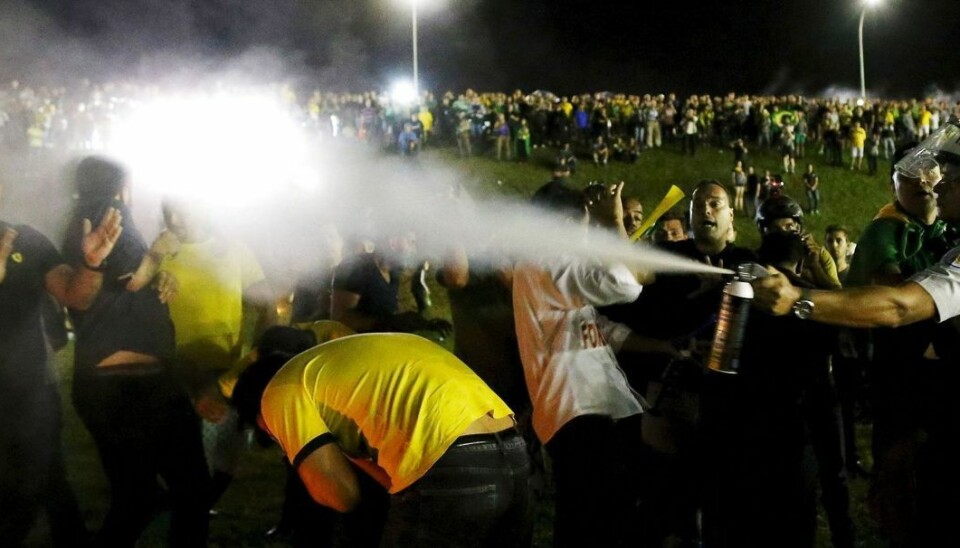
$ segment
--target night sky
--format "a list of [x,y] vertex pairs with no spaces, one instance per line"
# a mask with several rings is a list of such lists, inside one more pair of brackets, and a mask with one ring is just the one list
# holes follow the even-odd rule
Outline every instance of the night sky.
[[[857,32],[860,4],[853,0],[762,0],[627,2],[592,0],[423,0],[419,19],[421,79],[425,87],[481,90],[546,89],[560,93],[599,90],[634,92],[727,92],[818,94],[859,87]],[[411,74],[410,10],[401,0],[0,0],[0,76],[104,74],[143,73],[183,64],[183,59],[220,64],[253,51],[282,58],[287,71],[308,76],[330,88],[355,90],[381,87],[396,77]],[[888,0],[867,14],[865,29],[867,85],[875,94],[903,96],[960,89],[960,57],[954,53],[960,36],[960,0]]]

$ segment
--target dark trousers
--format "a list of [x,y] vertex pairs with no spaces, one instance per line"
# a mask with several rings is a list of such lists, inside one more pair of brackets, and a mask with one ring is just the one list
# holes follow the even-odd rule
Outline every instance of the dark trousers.
[[639,521],[638,516],[642,446],[639,415],[619,421],[601,415],[585,415],[573,419],[563,426],[545,446],[553,464],[553,475],[556,491],[554,542],[555,547],[615,546],[627,541],[628,536],[635,536],[632,529]]
[[157,475],[163,478],[168,488],[171,507],[169,546],[189,547],[206,546],[210,492],[210,477],[205,463],[199,421],[186,395],[168,372],[141,375],[112,372],[112,374],[78,373],[74,379],[74,399],[76,410],[94,439],[111,489],[111,505],[97,540],[103,546],[132,547],[153,516],[158,492]]
[[821,493],[821,503],[827,516],[830,529],[832,543],[835,548],[852,548],[855,543],[855,533],[850,511],[850,495],[848,483],[842,420],[839,402],[832,386],[818,384],[807,391],[802,406],[802,410],[812,448],[814,452]]
[[431,468],[427,473],[410,487],[393,496],[381,547],[487,547],[491,548],[530,547],[532,539],[532,495],[530,483],[530,461],[522,436],[516,432],[462,436]]
[[0,394],[0,546],[19,546],[30,532],[40,511],[47,510],[53,546],[75,546],[81,543],[86,533],[74,493],[67,481],[60,441],[61,417],[60,397],[54,384],[46,384],[29,389],[20,388],[15,392]]
[[684,134],[682,144],[682,153],[686,154],[688,151],[691,156],[694,156],[696,151],[697,141],[699,137],[697,134]]
[[877,173],[878,167],[878,155],[869,154],[867,157],[868,169],[868,174],[873,175]]
[[731,377],[711,375],[706,378],[701,398],[701,410],[699,467],[703,515],[703,544],[713,548],[809,548],[814,546],[816,522],[815,479],[805,461],[812,458],[806,444],[803,422],[792,396],[766,383],[749,384],[742,376]]

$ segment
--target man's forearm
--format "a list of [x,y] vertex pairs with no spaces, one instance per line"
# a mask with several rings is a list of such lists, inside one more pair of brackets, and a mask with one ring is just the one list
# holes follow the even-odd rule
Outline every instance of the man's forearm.
[[82,265],[72,268],[63,305],[76,310],[87,310],[92,304],[101,290],[103,282],[103,273],[94,271]]
[[917,284],[909,282],[896,287],[873,286],[834,291],[814,291],[810,293],[814,304],[812,319],[819,322],[851,327],[896,327],[935,317],[936,313],[936,306],[932,298]]

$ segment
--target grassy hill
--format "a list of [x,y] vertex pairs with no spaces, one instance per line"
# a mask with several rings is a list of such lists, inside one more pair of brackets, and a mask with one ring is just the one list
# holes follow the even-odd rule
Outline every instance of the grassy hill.
[[[265,541],[263,533],[275,524],[280,512],[284,476],[278,449],[251,449],[236,480],[217,507],[218,514],[211,519],[210,546],[281,546],[285,544]],[[585,160],[570,181],[581,186],[592,180],[626,181],[626,194],[639,197],[648,213],[657,204],[673,183],[687,191],[700,179],[710,178],[729,184],[733,156],[731,151],[702,146],[694,157],[680,156],[679,145],[670,144],[659,150],[644,152],[636,164],[612,162],[606,167],[595,167]],[[821,216],[807,218],[807,229],[822,242],[824,226],[836,223],[847,225],[854,240],[880,206],[890,200],[887,178],[889,164],[881,161],[880,173],[875,176],[840,168],[827,167],[811,143],[811,153],[796,165],[801,173],[807,161],[813,163],[820,176],[822,192]],[[441,162],[464,172],[464,185],[477,197],[514,196],[518,199],[526,199],[549,178],[555,155],[555,149],[536,148],[529,163],[497,162],[491,155],[460,159],[452,148],[425,150],[422,160]],[[64,443],[72,483],[76,490],[89,525],[98,526],[107,508],[109,494],[93,444],[74,412],[69,397],[71,352],[69,347],[55,357],[55,366],[60,373],[65,403]],[[880,545],[868,520],[863,502],[866,486],[864,480],[853,480],[855,521],[867,547]],[[760,241],[752,219],[737,217],[738,244],[754,247]],[[537,546],[550,546],[550,504],[542,502],[538,517]],[[760,174],[767,168],[776,174],[782,170],[775,153],[751,151],[751,160]],[[162,546],[166,517],[161,514],[139,546]],[[801,175],[785,175],[785,192],[806,204]],[[449,317],[448,303],[443,290],[434,285],[434,315]],[[47,546],[48,538],[42,523],[32,535],[31,546]],[[825,521],[821,516],[819,536],[821,546],[829,546]],[[412,308],[412,299],[407,298],[405,306]]]

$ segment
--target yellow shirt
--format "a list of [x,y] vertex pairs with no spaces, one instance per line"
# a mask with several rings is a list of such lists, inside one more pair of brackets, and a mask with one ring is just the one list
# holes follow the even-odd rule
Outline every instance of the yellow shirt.
[[174,324],[178,359],[183,359],[205,370],[229,368],[240,355],[243,314],[243,293],[254,284],[265,279],[264,274],[252,252],[241,243],[212,238],[204,242],[183,244],[179,252],[164,263],[164,269],[172,273],[179,281],[179,295],[169,303],[170,316]]
[[865,129],[861,127],[862,128],[853,128],[851,131],[851,138],[853,146],[859,148],[863,148],[866,140],[867,134]]
[[418,114],[418,119],[422,125],[423,131],[427,133],[431,132],[434,123],[434,119],[433,115],[429,110],[423,109]]
[[510,416],[512,411],[469,367],[443,348],[417,335],[394,333],[370,333],[350,336],[317,346],[291,359],[269,383],[261,401],[261,412],[267,428],[279,442],[290,463],[315,439],[330,433],[342,451],[351,457],[373,459],[387,474],[391,481],[389,492],[396,493],[411,485],[427,472],[469,425],[488,413],[495,419]]
[[[292,326],[298,329],[312,331],[316,338],[317,344],[322,344],[329,341],[355,334],[353,330],[344,324],[330,320],[319,320],[314,322],[299,323]],[[258,354],[255,350],[248,353],[235,362],[231,368],[220,376],[218,381],[221,393],[227,398],[231,398],[237,381],[241,373],[256,361]]]

